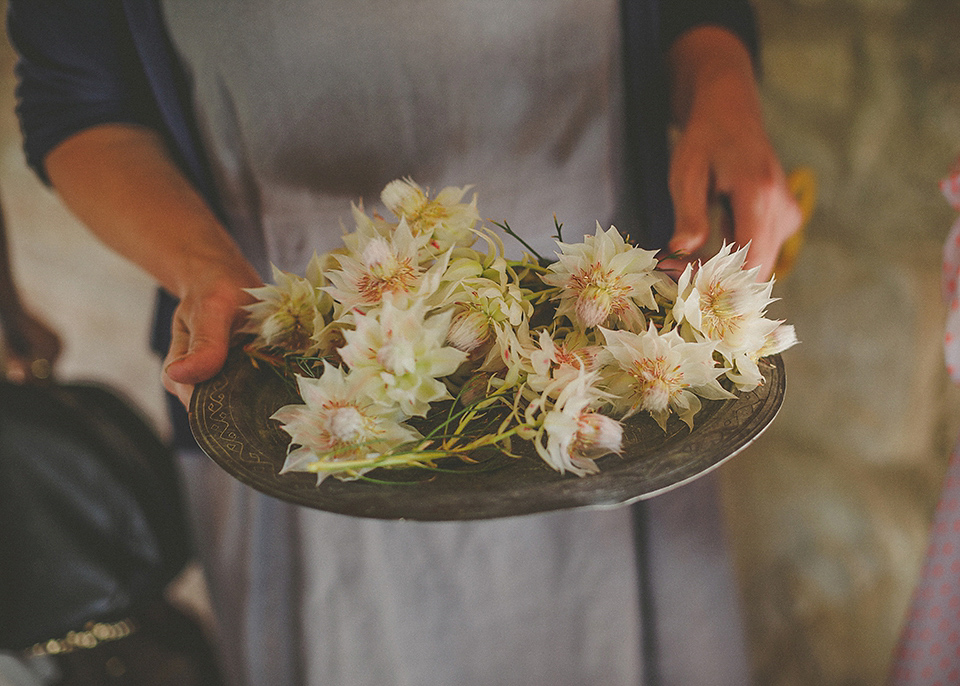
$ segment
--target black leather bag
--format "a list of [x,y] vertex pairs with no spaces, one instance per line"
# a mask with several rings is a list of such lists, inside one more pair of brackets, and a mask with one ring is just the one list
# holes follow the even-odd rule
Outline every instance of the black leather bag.
[[190,554],[189,538],[172,455],[140,415],[110,391],[91,385],[19,386],[0,382],[0,649],[17,650],[82,629],[89,622],[117,622],[161,600],[163,590],[184,565]]

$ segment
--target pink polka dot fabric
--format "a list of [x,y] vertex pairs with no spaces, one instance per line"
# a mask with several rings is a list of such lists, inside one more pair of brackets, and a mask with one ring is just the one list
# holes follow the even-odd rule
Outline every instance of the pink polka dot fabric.
[[[960,685],[960,440],[953,453],[935,516],[926,559],[894,660],[890,683],[894,686],[938,686]],[[943,290],[948,309],[944,346],[948,372],[955,382],[960,382],[960,295],[958,291],[958,276],[960,272],[960,218],[953,225],[944,247]],[[940,185],[943,194],[954,208],[960,212],[960,159],[951,173]]]
[[936,511],[927,556],[894,660],[891,683],[896,686],[947,686],[960,684],[960,442],[952,456],[941,498]]
[[[952,227],[944,247],[942,280],[944,297],[948,307],[945,337],[945,356],[948,373],[955,382],[960,382],[960,294],[958,294],[958,276],[960,276],[960,217]],[[941,191],[953,208],[960,212],[960,160],[959,158],[950,175],[940,182]]]

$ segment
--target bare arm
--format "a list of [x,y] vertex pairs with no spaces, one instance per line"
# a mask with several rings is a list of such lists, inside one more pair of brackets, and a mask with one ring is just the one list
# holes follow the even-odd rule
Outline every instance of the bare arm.
[[181,300],[173,320],[173,340],[164,365],[164,385],[187,404],[193,385],[214,375],[224,363],[231,334],[239,323],[238,307],[250,298],[240,289],[260,285],[260,279],[199,194],[193,188],[171,160],[160,137],[151,129],[126,124],[108,124],[85,130],[64,140],[49,153],[45,161],[48,176],[65,203],[104,243],[151,274],[166,289]]
[[669,249],[689,253],[695,253],[708,238],[709,228],[707,214],[708,203],[714,194],[728,196],[733,214],[733,238],[740,246],[752,241],[748,262],[751,266],[762,265],[760,278],[769,278],[782,244],[800,225],[801,215],[786,186],[784,173],[765,132],[757,86],[749,53],[737,37],[723,28],[697,27],[681,35],[670,48],[671,104],[674,118],[682,131],[671,162],[670,187],[676,214],[676,227]]

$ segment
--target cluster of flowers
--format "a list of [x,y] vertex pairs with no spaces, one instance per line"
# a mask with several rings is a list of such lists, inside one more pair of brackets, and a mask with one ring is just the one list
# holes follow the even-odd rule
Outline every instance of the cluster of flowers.
[[[344,249],[313,258],[304,277],[274,269],[274,284],[250,290],[259,301],[249,307],[248,331],[257,335],[247,349],[254,361],[270,361],[295,381],[302,403],[284,406],[273,415],[292,438],[284,469],[352,480],[377,467],[433,465],[439,458],[470,455],[488,446],[512,455],[512,440],[530,441],[549,467],[581,476],[598,471],[597,458],[621,451],[622,427],[619,420],[646,411],[663,427],[672,412],[692,428],[702,398],[720,400],[763,383],[757,360],[796,343],[793,327],[765,317],[773,282],[757,283],[755,270],[744,269],[745,249],[734,252],[728,245],[696,270],[688,266],[676,283],[659,269],[655,253],[630,246],[612,226],[571,245],[562,242],[559,231],[557,260],[548,264],[531,252],[516,262],[506,259],[500,236],[482,224],[475,200],[463,202],[469,188],[445,188],[433,197],[409,179],[388,183],[380,199],[398,221],[367,215],[361,206],[352,207],[357,230],[344,236]],[[523,242],[506,223],[498,227]]]

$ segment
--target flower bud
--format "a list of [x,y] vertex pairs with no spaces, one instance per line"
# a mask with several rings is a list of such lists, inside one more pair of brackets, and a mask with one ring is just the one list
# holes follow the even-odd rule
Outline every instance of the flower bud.
[[478,374],[469,378],[462,387],[458,399],[461,405],[468,407],[482,400],[487,397],[489,388],[490,374]]
[[609,317],[612,307],[612,298],[610,293],[607,289],[594,286],[588,286],[581,292],[576,304],[576,314],[582,324],[588,328],[595,327],[603,323]]
[[470,353],[491,339],[491,331],[488,317],[480,310],[472,308],[460,309],[453,317],[446,339],[449,345],[464,352]]
[[581,457],[595,459],[610,453],[620,453],[622,449],[622,440],[623,428],[619,422],[602,414],[588,411],[581,414],[578,420],[578,428],[571,451],[573,457]]

